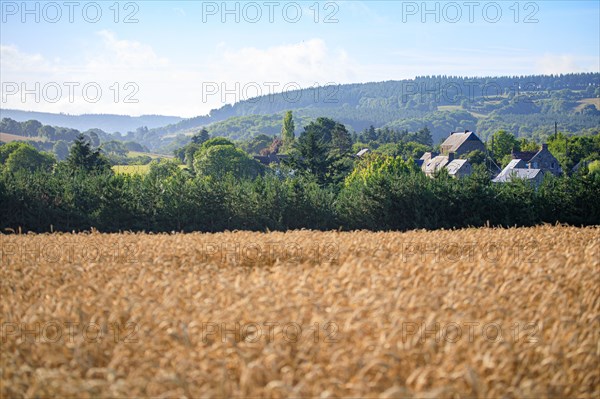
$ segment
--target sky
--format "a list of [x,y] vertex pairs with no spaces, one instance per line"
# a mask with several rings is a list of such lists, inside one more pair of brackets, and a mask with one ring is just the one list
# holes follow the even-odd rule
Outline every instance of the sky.
[[407,79],[425,75],[490,76],[600,72],[600,0],[577,1],[260,1],[8,1],[0,0],[0,108],[72,114],[108,113],[138,116],[152,114],[190,117],[207,114],[211,109],[257,95],[315,86]]

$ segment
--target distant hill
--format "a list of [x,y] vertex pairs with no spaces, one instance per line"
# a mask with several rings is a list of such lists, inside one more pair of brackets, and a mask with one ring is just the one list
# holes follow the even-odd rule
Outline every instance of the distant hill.
[[97,128],[109,133],[120,132],[125,135],[128,131],[134,131],[138,128],[145,126],[150,129],[180,122],[183,118],[171,116],[149,115],[134,117],[123,115],[101,114],[84,114],[80,115],[58,114],[7,109],[0,109],[0,119],[5,118],[10,118],[19,122],[24,122],[28,120],[36,120],[46,125],[66,127],[83,131],[90,129]]
[[213,134],[239,139],[251,138],[261,133],[271,135],[278,134],[281,128],[281,117],[286,110],[293,110],[297,131],[309,120],[322,116],[330,117],[344,124],[351,130],[360,131],[370,126],[414,130],[426,126],[431,130],[435,143],[439,141],[451,131],[476,130],[484,139],[498,129],[507,129],[516,135],[538,138],[549,133],[554,127],[554,122],[558,122],[561,130],[575,133],[588,129],[597,129],[600,125],[600,73],[581,73],[579,74],[489,77],[426,76],[409,80],[341,85],[307,89],[249,99],[211,111],[208,115],[188,119],[163,127],[150,130],[149,135],[155,139],[191,133],[205,126]]
[[472,130],[477,132],[484,140],[497,130],[504,129],[519,137],[527,137],[542,141],[554,130],[554,123],[558,122],[560,131],[576,134],[588,134],[600,130],[600,73],[581,73],[577,74],[489,77],[426,76],[407,80],[341,85],[299,90],[253,98],[213,110],[207,115],[186,119],[164,116],[151,116],[133,117],[114,115],[63,115],[6,110],[0,110],[0,116],[22,121],[35,118],[44,124],[72,127],[84,131],[95,127],[109,133],[121,131],[124,140],[136,141],[154,151],[168,153],[190,141],[190,136],[203,127],[207,127],[211,135],[243,140],[262,134],[279,135],[284,111],[292,110],[297,134],[312,120],[322,116],[331,118],[346,125],[350,131],[360,132],[372,125],[376,128],[386,127],[414,132],[425,126],[431,131],[434,143],[438,143],[452,131]]

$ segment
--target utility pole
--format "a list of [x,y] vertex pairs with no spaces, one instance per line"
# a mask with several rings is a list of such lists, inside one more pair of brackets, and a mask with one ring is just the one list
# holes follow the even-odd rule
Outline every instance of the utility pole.
[[557,123],[555,120],[555,141],[557,138],[558,131],[557,128]]

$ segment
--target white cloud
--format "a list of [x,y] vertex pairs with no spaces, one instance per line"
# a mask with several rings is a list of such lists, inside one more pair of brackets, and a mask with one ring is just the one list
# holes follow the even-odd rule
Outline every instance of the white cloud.
[[151,46],[143,44],[137,41],[123,40],[118,39],[114,33],[106,30],[102,30],[97,33],[102,39],[104,47],[102,53],[95,56],[87,63],[91,67],[104,67],[108,66],[111,68],[149,68],[168,66],[169,62],[166,58],[160,57],[155,53]]
[[40,54],[28,54],[20,52],[16,46],[8,45],[0,45],[0,69],[3,73],[18,72],[44,72],[51,68],[50,63]]
[[251,82],[277,82],[282,85],[293,82],[305,87],[315,83],[324,84],[330,82],[349,82],[356,78],[356,65],[343,49],[330,49],[323,40],[315,38],[301,42],[262,49],[254,47],[250,47],[234,50],[224,48],[221,54],[212,60],[212,75],[221,81],[246,83]]
[[[349,83],[357,80],[360,68],[343,49],[330,49],[322,39],[316,39],[266,48],[248,47],[237,49],[229,47],[226,43],[217,43],[214,54],[205,56],[201,65],[190,65],[176,64],[156,53],[152,47],[139,41],[123,40],[114,33],[106,30],[96,33],[100,41],[95,44],[90,43],[88,57],[82,57],[81,62],[67,65],[59,60],[49,60],[38,54],[27,54],[12,46],[2,46],[2,65],[3,79],[10,76],[11,81],[26,82],[28,88],[36,82],[78,82],[82,86],[90,81],[102,86],[103,94],[101,101],[94,103],[84,101],[82,93],[76,91],[76,99],[73,103],[63,99],[55,103],[44,102],[23,104],[17,95],[9,102],[1,106],[52,112],[83,113],[109,113],[132,114],[156,113],[173,115],[194,116],[208,113],[212,109],[221,107],[223,102],[232,103],[255,95],[281,91],[285,86],[289,89],[334,83]],[[128,82],[134,83],[140,90],[134,97],[139,103],[123,103],[123,97],[133,91],[123,89]],[[218,93],[208,96],[203,91],[207,83],[219,85]],[[244,85],[257,83],[262,91],[244,90]],[[115,82],[120,90],[118,102],[114,98]],[[223,98],[225,90],[234,91]],[[273,81],[278,84],[273,88]]]
[[[2,98],[1,107],[51,112],[80,113],[112,113],[136,115],[150,113],[179,114],[181,110],[171,98],[177,98],[175,93],[168,93],[170,84],[164,80],[170,64],[168,59],[158,56],[151,46],[136,41],[122,40],[110,31],[101,31],[96,35],[100,40],[98,47],[90,43],[90,55],[81,57],[81,61],[68,63],[57,59],[48,59],[39,54],[29,54],[14,46],[1,45],[1,65],[3,88],[17,84],[20,92]],[[22,96],[23,89],[36,91],[37,96],[33,94]],[[97,101],[94,97],[97,91],[94,87],[99,87],[101,92]],[[57,85],[63,92],[59,95],[55,95]],[[83,90],[86,85],[91,86],[89,93]]]
[[537,72],[544,74],[555,74],[594,71],[587,68],[585,68],[580,65],[581,60],[572,55],[568,54],[559,55],[553,54],[546,54],[536,61]]

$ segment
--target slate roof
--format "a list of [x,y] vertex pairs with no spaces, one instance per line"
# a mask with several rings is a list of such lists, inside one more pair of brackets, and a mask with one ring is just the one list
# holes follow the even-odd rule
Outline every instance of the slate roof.
[[356,157],[361,157],[370,151],[368,148],[365,148],[361,150],[356,154]]
[[474,132],[466,131],[468,132],[457,132],[453,133],[441,144],[441,148],[446,152],[456,152],[464,142],[474,140],[481,141]]
[[526,169],[527,167],[526,163],[521,159],[514,159],[509,162],[509,163],[505,168],[505,170],[508,170],[517,168]]
[[445,166],[448,172],[451,176],[455,175],[467,162],[467,160],[465,159],[455,159]]
[[443,168],[448,164],[448,156],[440,155],[433,158],[426,163],[422,164],[424,165],[424,170],[426,174],[433,174],[434,172]]
[[[492,180],[495,183],[502,183],[509,182],[516,178],[528,180],[535,179],[540,173],[544,173],[539,169],[531,169],[516,167],[518,168],[511,168],[509,163],[503,170],[496,178]],[[510,162],[517,161],[523,162],[522,160],[514,160]]]
[[428,160],[433,158],[439,155],[439,153],[435,152],[426,152],[421,156],[420,160]]
[[530,161],[538,152],[537,151],[531,152],[517,152],[513,151],[511,155],[513,159],[519,159],[525,162],[526,163]]

